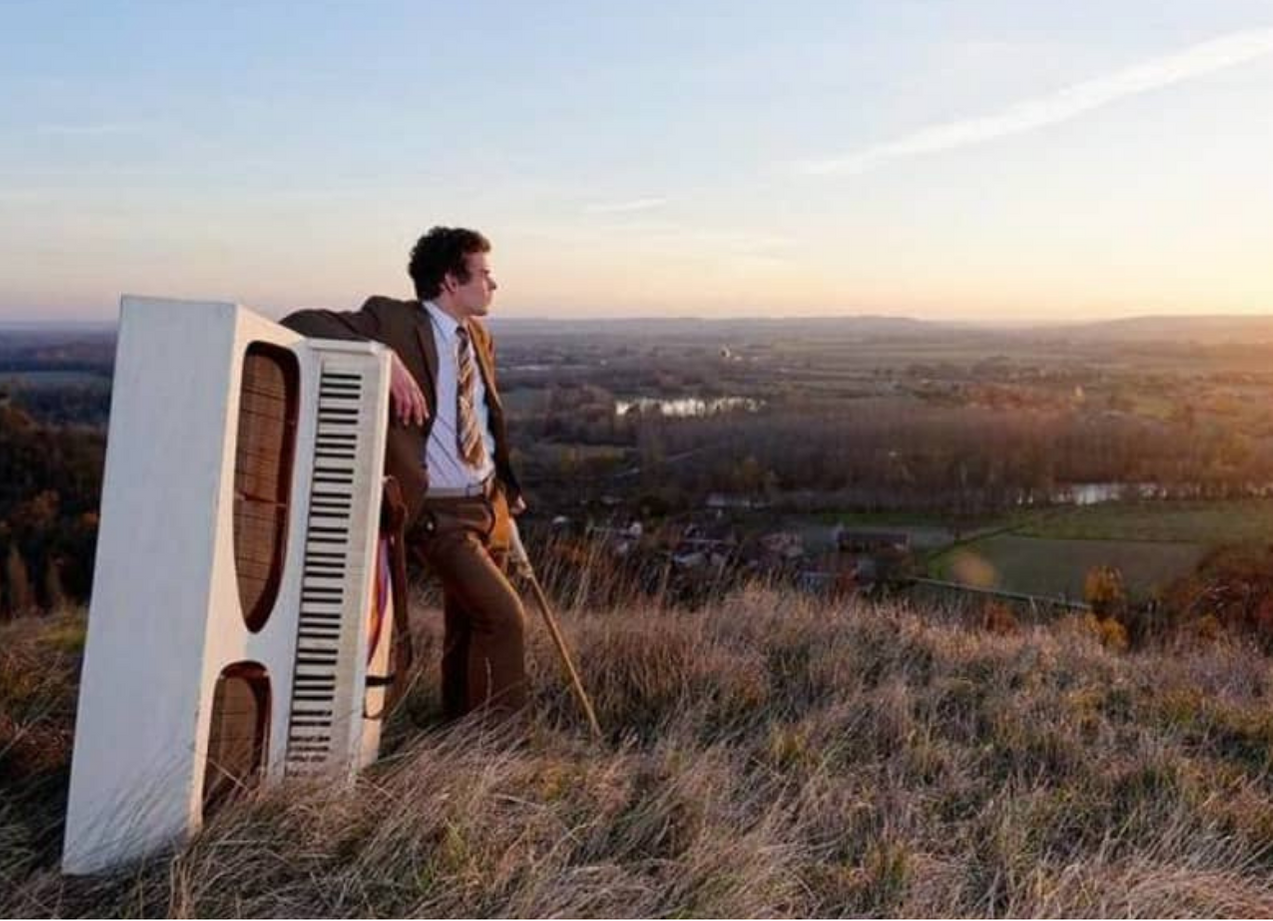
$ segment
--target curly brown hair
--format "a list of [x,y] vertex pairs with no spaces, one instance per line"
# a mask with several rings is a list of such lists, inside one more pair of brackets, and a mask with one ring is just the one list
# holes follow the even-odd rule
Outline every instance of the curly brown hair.
[[443,279],[449,272],[461,283],[467,283],[470,277],[465,258],[470,254],[490,252],[491,246],[489,240],[479,232],[470,229],[436,226],[420,237],[411,252],[408,272],[413,280],[418,298],[433,299],[439,295]]

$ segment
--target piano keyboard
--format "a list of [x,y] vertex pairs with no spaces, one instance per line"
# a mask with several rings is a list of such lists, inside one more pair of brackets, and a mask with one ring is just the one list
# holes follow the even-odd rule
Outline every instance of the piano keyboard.
[[380,466],[358,434],[367,430],[363,420],[364,393],[375,393],[375,382],[356,372],[341,369],[336,356],[326,356],[320,373],[311,488],[300,591],[297,644],[285,767],[286,776],[322,773],[338,767],[347,769],[360,740],[363,693],[357,665],[363,646],[365,562],[361,559],[367,540],[367,514],[359,513],[380,487]]

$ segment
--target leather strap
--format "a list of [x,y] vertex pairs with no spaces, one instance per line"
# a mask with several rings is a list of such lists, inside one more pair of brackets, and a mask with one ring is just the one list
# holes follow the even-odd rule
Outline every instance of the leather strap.
[[394,708],[404,693],[404,682],[399,680],[407,675],[414,660],[414,650],[409,626],[405,526],[408,510],[397,480],[391,476],[385,476],[383,486],[380,528],[381,536],[388,540],[391,591],[393,603],[393,640],[392,647],[393,669],[385,675],[368,675],[366,681],[367,688],[387,688],[384,706],[378,714],[363,713],[367,719],[381,719]]

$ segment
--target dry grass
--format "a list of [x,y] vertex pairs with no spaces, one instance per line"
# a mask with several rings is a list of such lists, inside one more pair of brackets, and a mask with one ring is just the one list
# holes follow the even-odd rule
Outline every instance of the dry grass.
[[[562,916],[979,915],[1248,916],[1273,914],[1273,711],[1268,702],[1270,661],[1250,648],[1219,642],[1201,648],[1118,653],[1080,619],[998,633],[966,627],[939,612],[821,603],[757,588],[738,592],[690,613],[650,604],[562,618],[609,739],[601,748],[588,743],[545,636],[532,629],[536,716],[525,744],[471,727],[420,731],[402,717],[390,733],[397,748],[348,795],[318,787],[267,794],[226,809],[186,848],[109,878],[64,881],[56,872],[73,681],[75,618],[4,626],[0,643],[0,914],[235,916]],[[428,724],[435,712],[436,648],[402,712]],[[436,646],[430,615],[421,639]]]

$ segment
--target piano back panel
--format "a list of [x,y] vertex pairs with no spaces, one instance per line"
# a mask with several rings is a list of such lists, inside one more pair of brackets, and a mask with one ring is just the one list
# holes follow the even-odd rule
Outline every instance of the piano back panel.
[[300,368],[294,351],[258,341],[248,345],[243,363],[235,465],[234,530],[234,554],[241,608],[248,630],[259,632],[277,601],[285,557],[299,401]]
[[266,761],[272,704],[270,683],[265,666],[254,662],[240,662],[227,666],[218,677],[213,696],[202,797],[202,817],[205,821],[215,810],[234,797],[255,789],[261,782]]

